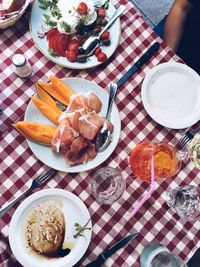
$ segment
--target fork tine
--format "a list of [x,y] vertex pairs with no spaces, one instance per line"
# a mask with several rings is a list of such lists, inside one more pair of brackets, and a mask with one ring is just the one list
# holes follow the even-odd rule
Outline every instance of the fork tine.
[[182,141],[181,147],[182,145],[182,148],[184,148],[190,140],[191,139],[185,139],[183,143]]
[[49,170],[45,170],[40,174],[42,175],[39,175],[36,179],[37,182],[41,184],[45,183],[45,182],[57,173],[57,170],[53,169],[47,169]]
[[189,141],[189,139],[185,134],[185,137],[184,135],[182,139],[181,137],[181,141],[180,139],[179,143],[182,147],[183,146],[184,146],[185,143]]
[[185,137],[181,139],[179,143],[182,147],[186,145],[185,144],[189,141],[189,139],[187,136],[183,136]]

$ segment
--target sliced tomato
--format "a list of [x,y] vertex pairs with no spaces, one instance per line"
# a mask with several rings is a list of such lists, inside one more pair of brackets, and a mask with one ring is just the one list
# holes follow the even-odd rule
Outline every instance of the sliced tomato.
[[59,37],[59,34],[52,36],[51,39],[50,38],[48,45],[49,43],[49,47],[51,50],[52,48],[54,52],[58,55],[59,55],[58,47],[57,43],[58,45],[58,41],[57,41]]
[[47,39],[48,41],[55,35],[59,34],[59,32],[57,28],[53,28],[49,30],[47,34]]
[[57,44],[56,45],[56,50],[57,48],[58,55],[65,57],[66,54],[67,44],[68,35],[63,33],[64,34],[60,33],[58,38],[56,40]]
[[88,11],[88,7],[86,3],[84,2],[80,2],[78,6],[77,11],[80,15],[87,15]]
[[77,39],[72,39],[67,42],[67,46],[66,50],[69,51],[74,51],[77,55],[79,48],[79,43]]
[[64,57],[66,52],[67,42],[67,38],[68,38],[66,34],[59,33],[59,34],[52,36],[48,43],[49,48],[54,50],[54,51],[58,56],[62,56]]
[[50,38],[52,39],[49,39],[48,46],[50,49],[55,49],[53,47],[54,43],[54,39],[57,38],[57,35],[55,35]]
[[107,60],[107,56],[104,52],[100,52],[99,54],[98,52],[97,58],[99,62],[105,62]]
[[77,60],[77,54],[73,51],[67,51],[66,54],[66,58],[71,62],[73,62]]

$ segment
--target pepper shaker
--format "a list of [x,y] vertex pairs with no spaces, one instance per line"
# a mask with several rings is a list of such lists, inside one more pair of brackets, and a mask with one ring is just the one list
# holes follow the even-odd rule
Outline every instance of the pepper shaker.
[[30,64],[22,54],[17,54],[15,55],[14,55],[12,59],[13,65],[13,70],[18,76],[22,78],[26,78],[30,76],[32,72],[32,69]]

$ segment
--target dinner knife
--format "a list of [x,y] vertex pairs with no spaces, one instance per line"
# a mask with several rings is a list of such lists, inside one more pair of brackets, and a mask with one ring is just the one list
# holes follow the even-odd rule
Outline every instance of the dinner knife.
[[84,266],[87,267],[100,267],[107,259],[109,257],[114,253],[121,248],[126,245],[134,239],[139,235],[139,232],[135,232],[135,233],[129,235],[123,238],[111,247],[110,248],[105,250],[98,256],[96,260],[93,261],[86,265]]
[[118,88],[126,82],[130,77],[131,76],[141,68],[152,56],[159,48],[160,47],[160,43],[159,42],[155,42],[139,59],[122,77],[118,80],[117,85]]

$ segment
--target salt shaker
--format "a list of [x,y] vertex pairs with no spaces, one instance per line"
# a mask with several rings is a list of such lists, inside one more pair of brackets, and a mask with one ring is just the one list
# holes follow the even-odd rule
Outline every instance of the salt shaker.
[[30,76],[32,72],[32,69],[30,64],[22,54],[17,54],[15,55],[14,55],[12,59],[13,65],[13,70],[18,76],[22,78],[26,78]]

